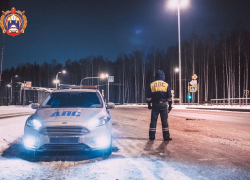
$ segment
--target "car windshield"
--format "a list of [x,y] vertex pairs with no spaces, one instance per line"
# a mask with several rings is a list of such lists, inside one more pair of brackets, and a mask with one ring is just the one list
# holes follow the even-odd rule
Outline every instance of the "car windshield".
[[58,93],[52,93],[45,101],[42,106],[44,107],[59,108],[77,107],[88,108],[101,108],[103,107],[101,99],[98,93],[94,92],[70,92],[62,92]]

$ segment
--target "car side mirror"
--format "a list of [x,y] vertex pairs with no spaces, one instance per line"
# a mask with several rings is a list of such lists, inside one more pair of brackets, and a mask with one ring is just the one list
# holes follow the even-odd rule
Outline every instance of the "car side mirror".
[[32,109],[38,109],[40,106],[40,104],[38,103],[32,103],[31,106]]
[[107,109],[111,109],[115,108],[115,104],[111,102],[107,103],[106,107]]

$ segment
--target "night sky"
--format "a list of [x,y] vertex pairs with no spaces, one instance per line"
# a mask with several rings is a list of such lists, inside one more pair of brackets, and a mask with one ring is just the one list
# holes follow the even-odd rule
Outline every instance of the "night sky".
[[[11,6],[21,11],[25,11],[28,23],[25,33],[14,37],[5,35],[5,47],[3,63],[3,69],[14,67],[19,63],[32,63],[36,62],[41,64],[45,61],[49,62],[54,58],[60,63],[64,63],[67,59],[76,60],[92,55],[95,56],[100,55],[114,62],[120,53],[129,53],[136,49],[155,47],[166,50],[170,46],[177,45],[178,41],[177,10],[171,9],[167,6],[167,0],[11,0]],[[181,40],[189,39],[192,33],[196,33],[200,36],[207,36],[210,32],[218,36],[223,30],[230,31],[234,28],[236,23],[241,21],[249,31],[250,27],[250,0],[190,0],[190,6],[181,10]]]

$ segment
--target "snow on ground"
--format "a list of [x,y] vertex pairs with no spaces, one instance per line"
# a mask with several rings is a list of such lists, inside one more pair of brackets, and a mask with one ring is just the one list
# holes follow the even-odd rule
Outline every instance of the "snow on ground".
[[0,115],[3,114],[16,113],[31,112],[31,113],[36,111],[29,106],[17,106],[11,105],[13,106],[0,106]]
[[[199,179],[250,179],[249,170],[245,170],[238,165],[240,161],[236,161],[238,154],[231,157],[230,150],[233,148],[238,149],[239,140],[233,140],[237,137],[228,137],[228,132],[233,133],[237,130],[224,129],[224,123],[222,130],[218,136],[218,131],[214,131],[214,127],[219,126],[221,122],[211,123],[213,126],[208,126],[209,121],[201,120],[186,121],[186,116],[182,120],[177,114],[172,114],[171,130],[174,140],[170,143],[163,142],[158,139],[153,143],[148,142],[147,135],[148,129],[148,125],[142,125],[150,119],[150,111],[147,110],[147,105],[135,105],[118,105],[115,107],[126,107],[125,110],[119,109],[111,110],[111,114],[114,121],[113,133],[114,137],[113,147],[117,147],[118,150],[112,153],[111,157],[105,160],[94,157],[72,155],[60,156],[54,155],[40,156],[36,159],[32,159],[26,158],[21,144],[24,124],[28,116],[13,117],[5,119],[0,119],[0,179],[86,179],[117,179],[121,180],[134,179],[176,179],[180,180]],[[15,113],[34,112],[34,110],[27,106],[0,106],[0,115]],[[204,106],[173,105],[174,109],[185,109],[189,107],[204,107]],[[232,144],[221,144],[215,139],[222,140],[228,140]],[[207,151],[206,144],[210,145],[214,145],[213,151]],[[136,108],[138,107],[146,107],[137,112],[130,108]],[[162,134],[158,125],[157,133],[157,137]],[[205,107],[220,108],[226,106],[205,106]],[[239,130],[247,140],[248,133],[244,135],[240,129]],[[228,152],[223,154],[224,150],[228,147]],[[235,106],[227,108],[244,108]],[[208,153],[208,158],[202,155]],[[191,111],[185,110],[184,114]],[[199,131],[191,131],[199,128]],[[183,143],[189,144],[183,147]],[[202,140],[206,140],[205,145]],[[199,144],[199,149],[195,147]],[[244,146],[249,147],[249,143]],[[249,157],[246,155],[241,158]],[[219,150],[213,153],[218,148]],[[246,165],[243,167],[250,167]],[[201,131],[204,131],[203,135]]]
[[[192,108],[199,109],[225,109],[229,110],[232,109],[237,110],[235,109],[246,110],[250,110],[250,105],[246,106],[247,105],[242,106],[238,105],[181,105],[175,104],[174,103],[173,108],[178,109],[188,109]],[[36,111],[29,106],[16,106],[12,105],[14,106],[0,106],[0,115],[3,114],[14,113],[31,112],[31,113]],[[144,103],[140,104],[139,103],[135,104],[131,103],[131,104],[120,105],[116,105],[116,107],[125,107],[129,108],[144,107],[148,107]]]
[[[217,110],[215,109],[220,109],[231,110],[229,109],[236,110],[249,110],[250,112],[250,105],[246,106],[247,105],[240,105],[242,106],[238,105],[209,105],[211,104],[205,105],[179,105],[175,104],[171,106],[173,106],[173,108],[178,109],[189,109],[193,108],[198,109],[212,109],[210,110],[214,109]],[[147,107],[147,105],[143,104],[136,104],[130,103],[132,104],[120,105],[116,105],[116,107],[126,107],[130,108],[131,106],[131,108],[142,107]]]

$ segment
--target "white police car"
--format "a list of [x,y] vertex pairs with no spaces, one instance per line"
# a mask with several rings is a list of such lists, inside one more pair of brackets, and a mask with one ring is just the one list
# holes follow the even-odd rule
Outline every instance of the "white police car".
[[80,150],[85,151],[98,150],[102,150],[102,156],[105,158],[109,157],[112,152],[112,138],[111,134],[112,128],[112,122],[108,109],[114,108],[114,103],[109,103],[106,105],[99,91],[91,89],[65,89],[52,92],[41,105],[37,104],[32,104],[32,109],[37,109],[35,113],[28,118],[25,124],[23,142],[25,148],[28,154],[31,154],[35,151],[69,151]]
[[9,35],[10,33],[14,33],[18,34],[18,30],[16,26],[17,25],[11,25],[11,26],[9,30]]

